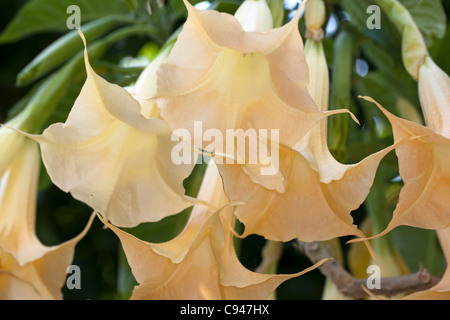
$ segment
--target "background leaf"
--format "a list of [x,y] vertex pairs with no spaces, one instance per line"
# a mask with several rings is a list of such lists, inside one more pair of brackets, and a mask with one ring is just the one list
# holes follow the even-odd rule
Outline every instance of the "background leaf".
[[67,31],[66,21],[71,16],[67,12],[67,8],[71,5],[76,5],[80,7],[81,17],[81,22],[89,21],[101,17],[112,14],[125,14],[129,11],[126,5],[122,0],[32,0],[27,2],[9,24],[0,36],[0,44],[5,43],[14,42],[36,33],[52,31]]
[[435,38],[442,38],[446,32],[447,19],[441,0],[400,0],[401,3],[407,8],[423,35],[427,44],[431,44]]

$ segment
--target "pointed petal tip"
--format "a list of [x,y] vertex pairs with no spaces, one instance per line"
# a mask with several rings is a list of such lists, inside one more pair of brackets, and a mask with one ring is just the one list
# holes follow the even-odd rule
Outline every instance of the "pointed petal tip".
[[291,21],[298,21],[300,18],[300,16],[303,11],[305,7],[306,3],[309,0],[305,0],[301,1],[300,5],[295,15]]
[[4,127],[16,132],[17,133],[26,137],[39,143],[39,141],[40,143],[43,139],[41,135],[31,134],[16,128],[10,126],[6,124],[0,124],[0,127]]
[[363,232],[358,229],[359,233],[355,234],[358,238],[352,239],[346,242],[346,244],[349,244],[363,241],[369,253],[375,264],[377,264],[377,260],[374,249],[373,248],[369,240],[371,240],[379,237],[383,235],[383,234],[386,230],[379,234],[379,235],[371,237],[366,237],[366,236]]
[[188,13],[193,12],[195,12],[196,8],[187,0],[183,0],[185,6],[188,11]]
[[[243,239],[248,236],[247,235],[244,228],[244,232],[242,234],[238,234],[234,227],[233,227],[228,219],[222,219],[225,228],[226,226],[228,229],[235,237],[241,239]],[[216,211],[220,214],[222,210],[223,210],[228,207],[243,205],[244,205],[248,204],[244,202],[230,202],[218,210]]]
[[366,96],[358,95],[358,98],[360,98],[372,103],[374,103],[388,118],[390,114],[390,113],[376,101],[371,97],[370,96]]
[[86,38],[81,30],[81,28],[78,29],[78,33],[83,42],[84,48],[84,54],[86,70],[88,75],[91,72],[95,73],[94,72],[90,64],[88,55],[87,44]]
[[325,111],[321,113],[326,114],[332,115],[337,114],[348,113],[351,117],[353,121],[359,125],[361,125],[358,119],[357,118],[350,110],[346,109],[337,109],[335,110]]

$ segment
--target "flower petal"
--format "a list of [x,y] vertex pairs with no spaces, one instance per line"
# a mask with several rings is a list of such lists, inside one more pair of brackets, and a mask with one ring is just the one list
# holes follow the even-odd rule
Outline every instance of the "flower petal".
[[276,241],[287,241],[298,238],[304,241],[313,241],[326,240],[345,235],[356,235],[361,236],[362,234],[352,222],[350,212],[343,213],[342,208],[338,206],[334,207],[334,197],[328,198],[334,190],[323,190],[327,187],[320,183],[319,174],[312,168],[307,160],[298,152],[280,145],[280,170],[285,179],[285,193],[280,193],[266,188],[253,182],[242,170],[238,165],[217,165],[224,181],[224,189],[230,201],[242,201],[247,205],[237,207],[235,212],[237,217],[245,226],[244,236],[255,233]]
[[[131,299],[187,299],[191,300],[204,299],[266,299],[274,289],[285,280],[298,276],[315,268],[318,264],[299,273],[290,275],[269,275],[254,273],[244,268],[237,258],[234,250],[233,239],[233,232],[228,228],[233,219],[232,207],[226,205],[215,212],[208,206],[196,205],[184,230],[178,237],[168,242],[159,244],[153,244],[142,241],[106,222],[103,218],[99,217],[120,239],[133,273],[139,284],[134,290]],[[227,200],[223,193],[221,179],[215,166],[212,161],[208,166],[204,182],[199,193],[199,197],[215,206],[226,203]]]
[[394,141],[398,143],[404,141],[395,148],[399,161],[399,170],[404,184],[399,196],[399,201],[388,226],[379,236],[383,235],[399,225],[407,225],[420,228],[440,230],[446,228],[450,223],[450,204],[448,194],[450,194],[450,167],[448,161],[450,157],[450,140],[428,128],[416,123],[396,117],[368,96],[363,98],[376,104],[389,120],[393,128],[394,134]]
[[[220,130],[224,136],[227,129],[280,129],[280,143],[292,146],[305,135],[316,122],[332,114],[346,112],[345,110],[335,110],[327,113],[318,111],[307,90],[308,78],[308,70],[303,51],[303,45],[297,26],[298,17],[282,27],[263,32],[244,32],[236,18],[228,14],[207,10],[199,11],[187,4],[189,15],[184,27],[167,60],[158,71],[158,88],[155,98],[162,116],[173,130],[184,128],[194,135],[194,121],[202,122],[204,130],[213,129]],[[197,142],[193,141],[195,147],[202,148]]]
[[65,123],[53,124],[39,136],[32,136],[41,146],[43,161],[52,180],[59,188],[70,193],[77,199],[91,205],[114,223],[124,227],[132,227],[142,222],[157,221],[169,215],[175,214],[192,205],[184,196],[183,180],[191,173],[194,164],[172,165],[171,152],[175,143],[171,141],[171,134],[163,120],[154,118],[146,119],[140,114],[140,104],[125,89],[109,83],[97,75],[89,64],[86,53],[87,79]]
[[428,55],[419,70],[418,88],[420,100],[422,108],[427,124],[431,129],[445,137],[450,139],[450,77],[442,70],[435,63]]

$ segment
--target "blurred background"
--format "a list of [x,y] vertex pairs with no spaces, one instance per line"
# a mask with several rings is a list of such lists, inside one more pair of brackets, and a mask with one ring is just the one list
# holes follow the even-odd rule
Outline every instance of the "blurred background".
[[[25,67],[48,46],[68,32],[66,23],[69,14],[59,9],[72,4],[80,5],[82,24],[110,15],[119,14],[153,27],[154,33],[132,35],[113,42],[93,64],[95,70],[109,81],[124,86],[132,85],[141,71],[154,57],[159,49],[170,36],[186,20],[186,12],[181,0],[150,1],[151,14],[146,0],[91,0],[95,5],[90,6],[88,1],[30,0],[0,1],[0,123],[4,123],[24,107],[36,88],[61,65],[56,66],[44,74],[27,82],[18,81],[18,76]],[[375,2],[368,0],[327,0],[326,36],[324,44],[332,80],[338,83],[339,77],[333,73],[339,62],[335,60],[340,34],[350,34],[351,44],[350,87],[344,90],[338,86],[330,86],[336,101],[346,101],[345,105],[334,105],[330,108],[349,107],[363,124],[360,128],[339,117],[329,123],[333,132],[346,132],[343,136],[330,137],[330,149],[338,160],[347,163],[355,163],[367,155],[392,143],[392,134],[386,119],[357,99],[357,95],[370,95],[397,115],[399,98],[420,113],[416,84],[403,68],[400,52],[400,35],[383,13],[381,19],[382,29],[369,31],[366,26],[366,8]],[[131,273],[116,236],[96,219],[90,231],[77,246],[73,263],[81,268],[81,290],[63,288],[64,299],[127,299],[136,283]],[[37,235],[44,245],[55,245],[74,237],[84,228],[92,212],[90,208],[54,186],[42,166],[37,211]],[[432,57],[443,70],[450,74],[450,35],[447,18],[450,12],[450,1],[430,0],[402,0],[411,11],[427,41]],[[442,274],[445,265],[439,245],[433,232],[400,226],[391,235],[391,240],[408,271],[415,272],[421,264],[437,275]],[[323,293],[325,278],[317,270],[286,282],[277,289],[277,299],[320,299]],[[180,232],[189,215],[188,211],[157,223],[148,223],[129,230],[143,240],[155,242],[167,241]],[[54,122],[64,122],[85,80],[84,68],[80,68],[74,77],[70,78],[59,96],[55,97],[57,106],[42,129]],[[265,240],[258,236],[251,236],[237,243],[238,254],[243,265],[253,270],[259,265]],[[298,251],[293,242],[284,243],[284,250],[278,265],[277,273],[294,273],[310,266],[309,260]],[[392,214],[401,184],[396,166],[395,154],[390,154],[382,163],[380,169],[389,183],[387,209]],[[242,1],[238,0],[218,1],[189,1],[201,8],[212,8],[233,14]],[[199,165],[185,182],[186,192],[194,197],[199,187],[204,166]],[[338,240],[345,267],[351,268],[353,256],[349,254],[350,246],[345,244],[347,237]],[[284,1],[283,21],[288,22],[298,7],[298,1]],[[356,224],[361,224],[367,215],[366,205],[362,205],[353,215]],[[299,25],[301,35],[305,34],[303,18]],[[348,100],[338,100],[345,95]],[[117,26],[107,32],[113,32]],[[367,136],[375,137],[371,141]]]

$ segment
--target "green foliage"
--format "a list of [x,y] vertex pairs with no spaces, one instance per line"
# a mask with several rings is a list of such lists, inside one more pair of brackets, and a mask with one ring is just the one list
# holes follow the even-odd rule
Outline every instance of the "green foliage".
[[[0,52],[5,48],[16,51],[20,48],[36,51],[36,42],[43,51],[31,59],[25,50],[9,56],[8,61],[1,61],[0,81],[2,97],[11,90],[21,97],[10,104],[4,102],[1,115],[10,118],[38,104],[46,104],[47,115],[38,114],[32,131],[39,132],[52,123],[65,121],[85,79],[83,64],[83,45],[76,31],[67,31],[66,22],[69,15],[66,10],[69,5],[75,4],[81,8],[82,29],[88,40],[89,58],[97,72],[112,82],[124,86],[132,85],[143,66],[123,66],[123,60],[145,55],[150,62],[164,44],[179,28],[185,20],[187,12],[182,0],[167,0],[163,7],[158,6],[155,0],[150,0],[151,16],[147,11],[147,0],[30,0],[25,2],[17,13],[12,9],[6,13],[8,22],[0,34]],[[330,147],[338,160],[354,163],[392,143],[392,133],[389,123],[377,108],[356,96],[361,95],[371,96],[393,113],[398,114],[396,107],[399,97],[404,98],[420,112],[416,83],[404,68],[401,58],[401,41],[399,33],[385,14],[381,15],[381,29],[369,30],[366,25],[368,5],[378,4],[376,0],[327,0],[327,13],[338,16],[337,30],[325,38],[324,45],[331,72],[331,108],[349,108],[360,120],[361,128],[341,114],[330,122]],[[102,232],[100,223],[96,223],[76,251],[75,262],[82,267],[89,283],[82,283],[85,295],[65,290],[66,299],[126,299],[136,283],[116,237],[109,231]],[[42,166],[38,213],[38,235],[44,243],[55,244],[68,239],[82,229],[91,209],[54,187]],[[437,0],[400,0],[410,12],[423,35],[435,61],[449,74],[450,68],[448,54],[450,47],[450,32],[447,20],[450,4]],[[412,271],[416,271],[421,263],[436,275],[443,271],[444,259],[435,235],[432,231],[401,227],[393,232],[392,241]],[[144,224],[127,231],[146,241],[159,242],[170,240],[182,230],[189,216],[190,209],[181,214],[167,218],[159,222]],[[324,278],[317,272],[313,272],[302,277],[290,280],[278,289],[278,299],[320,298]],[[263,239],[254,236],[239,243],[239,256],[244,265],[250,268],[256,267],[260,257],[255,248],[262,247]],[[279,265],[279,272],[287,273],[296,272],[311,264],[288,243]],[[383,160],[380,170],[384,171],[382,184],[388,188],[396,185],[392,181],[398,174],[396,154],[392,152]],[[185,184],[187,194],[196,196],[205,168],[198,165]],[[239,7],[241,0],[212,0],[211,9],[232,13]],[[24,88],[12,88],[11,84],[5,85],[9,68],[13,68],[18,84]],[[368,66],[368,74],[358,74],[355,67],[356,58],[363,60]],[[380,206],[385,215],[381,219],[389,219],[395,206],[391,204],[387,207]],[[359,222],[368,212],[364,204],[357,212]],[[290,10],[284,7],[283,22],[287,21]],[[377,193],[370,193],[372,203],[377,204]],[[342,10],[348,14],[350,21],[343,15]]]
[[17,41],[37,33],[53,31],[54,32],[65,32],[67,29],[66,23],[68,16],[66,10],[71,5],[76,5],[80,7],[82,23],[110,15],[121,14],[126,14],[128,11],[125,3],[121,0],[98,0],[94,1],[88,0],[77,0],[73,1],[69,0],[31,0],[26,3],[2,33],[0,37],[0,43],[4,43]]
[[427,44],[431,44],[435,38],[442,38],[445,34],[447,23],[447,19],[441,0],[400,0],[401,3],[408,9],[426,40]]

